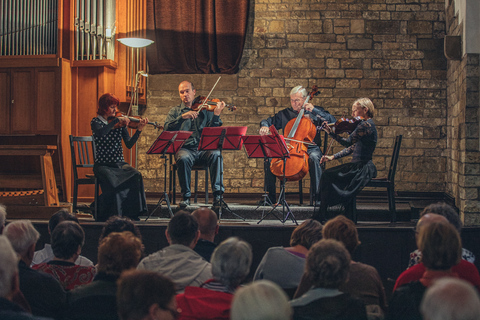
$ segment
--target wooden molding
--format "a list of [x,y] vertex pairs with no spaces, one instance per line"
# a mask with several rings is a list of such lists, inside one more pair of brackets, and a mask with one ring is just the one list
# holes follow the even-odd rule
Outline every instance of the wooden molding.
[[118,63],[110,59],[102,59],[100,60],[82,60],[72,61],[71,66],[74,67],[105,67],[113,69],[117,69],[118,67]]

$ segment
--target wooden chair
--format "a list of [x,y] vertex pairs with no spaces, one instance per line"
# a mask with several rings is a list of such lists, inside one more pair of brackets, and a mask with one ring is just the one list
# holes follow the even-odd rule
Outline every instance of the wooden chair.
[[[396,137],[387,177],[373,178],[365,187],[386,188],[387,190],[387,194],[389,206],[389,210],[391,218],[391,223],[394,224],[396,223],[396,215],[395,192],[395,177],[398,159],[401,146],[402,139],[402,135],[395,136]],[[356,224],[357,221],[356,202],[356,196],[353,200],[353,220]]]
[[[195,171],[194,186],[194,203],[197,203],[198,195],[198,172],[203,170],[205,175],[205,183],[204,187],[205,193],[205,204],[208,204],[209,195],[208,192],[208,178],[209,170],[208,166],[204,165],[205,166],[199,165],[194,165],[192,168],[192,172]],[[170,159],[172,166],[171,164],[170,178],[171,183],[169,188],[172,192],[172,204],[176,204],[176,178],[177,164],[172,162],[172,156]]]
[[95,159],[95,144],[92,136],[75,136],[69,135],[70,141],[72,164],[74,179],[73,202],[73,212],[77,212],[78,185],[87,185],[91,184],[95,185],[94,204],[94,211],[95,220],[97,220],[97,216],[99,187],[98,180],[94,174],[86,174],[79,179],[78,168],[93,168]]

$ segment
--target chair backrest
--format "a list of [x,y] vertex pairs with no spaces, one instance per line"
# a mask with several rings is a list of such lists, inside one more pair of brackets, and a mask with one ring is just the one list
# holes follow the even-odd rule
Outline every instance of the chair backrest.
[[70,135],[70,142],[72,163],[75,181],[78,177],[77,168],[93,168],[95,159],[95,146],[94,141],[92,136],[74,136]]
[[388,180],[392,182],[394,182],[394,181],[399,155],[402,139],[403,135],[401,135],[396,136],[396,137],[394,146],[391,160],[388,175]]

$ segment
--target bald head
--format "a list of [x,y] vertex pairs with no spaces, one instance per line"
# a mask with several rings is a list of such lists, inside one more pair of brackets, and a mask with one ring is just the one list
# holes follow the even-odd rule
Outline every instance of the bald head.
[[213,242],[215,236],[218,232],[218,221],[217,216],[215,212],[209,208],[204,207],[196,210],[191,214],[197,219],[199,226],[200,234],[200,238]]

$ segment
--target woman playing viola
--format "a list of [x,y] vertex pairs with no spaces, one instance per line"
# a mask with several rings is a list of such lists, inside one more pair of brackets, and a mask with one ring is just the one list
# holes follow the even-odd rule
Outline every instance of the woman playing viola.
[[109,122],[107,119],[115,116],[120,101],[113,94],[107,93],[99,98],[97,116],[91,120],[91,127],[94,139],[96,151],[95,157],[94,172],[101,186],[102,193],[99,199],[97,218],[100,221],[104,221],[111,215],[126,216],[134,220],[138,220],[140,213],[147,211],[146,199],[144,189],[142,176],[140,172],[125,162],[123,154],[122,142],[122,138],[127,148],[131,149],[135,144],[142,130],[148,122],[147,118],[141,119],[134,135],[130,137],[127,128],[130,121],[127,117],[118,117]]
[[342,203],[345,205],[345,215],[351,219],[354,210],[352,200],[371,179],[376,177],[377,171],[375,166],[372,161],[372,156],[376,146],[377,140],[377,131],[373,121],[374,113],[374,106],[371,100],[367,98],[360,98],[355,101],[352,106],[352,116],[364,118],[347,138],[343,138],[334,133],[328,125],[324,125],[323,128],[330,136],[341,144],[347,148],[331,156],[325,155],[321,158],[321,163],[327,162],[347,156],[351,154],[352,156],[351,162],[334,167],[324,171],[320,183],[320,193],[321,197],[320,212],[314,212],[313,218],[321,221],[326,219],[325,215],[328,207]]

